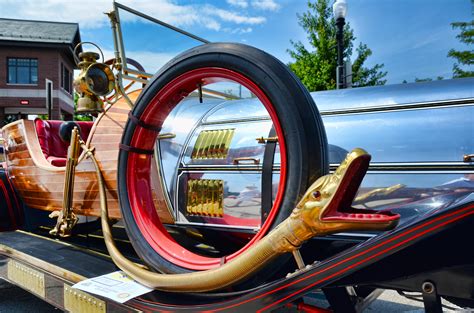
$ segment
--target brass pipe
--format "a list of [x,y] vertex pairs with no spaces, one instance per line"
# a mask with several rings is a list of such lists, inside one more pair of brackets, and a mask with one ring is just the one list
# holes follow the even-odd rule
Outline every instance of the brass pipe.
[[72,206],[73,200],[73,193],[74,185],[75,169],[77,165],[80,150],[79,133],[77,127],[74,127],[71,134],[71,138],[66,167],[66,176],[65,180],[64,189],[63,208],[70,212]]
[[80,150],[80,136],[77,127],[74,127],[71,133],[70,145],[68,151],[66,166],[63,194],[63,199],[62,210],[53,212],[48,216],[51,218],[57,217],[57,222],[54,228],[49,233],[52,235],[58,235],[61,237],[69,237],[73,228],[78,223],[78,218],[73,211],[73,199],[74,187],[75,171],[78,161]]
[[326,222],[321,219],[322,214],[328,210],[334,210],[334,206],[350,203],[354,197],[356,189],[352,192],[347,192],[348,182],[359,185],[361,180],[351,181],[355,175],[364,175],[366,170],[359,166],[355,169],[348,170],[355,161],[367,155],[362,149],[353,151],[334,174],[321,177],[310,187],[289,217],[253,246],[236,258],[217,268],[204,271],[180,274],[161,274],[147,270],[130,261],[122,255],[115,245],[108,221],[108,213],[104,181],[98,164],[92,152],[84,144],[83,148],[92,160],[98,177],[100,196],[102,230],[107,249],[112,259],[116,265],[135,280],[149,287],[174,292],[204,292],[223,288],[243,280],[258,271],[273,259],[284,253],[295,251],[307,240],[317,235],[324,235],[347,230],[388,229],[393,228],[397,221],[384,223],[364,222]]

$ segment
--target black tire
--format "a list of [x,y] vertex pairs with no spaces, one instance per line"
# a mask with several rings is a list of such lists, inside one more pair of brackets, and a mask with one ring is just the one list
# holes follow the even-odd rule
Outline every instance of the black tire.
[[[309,185],[317,178],[328,173],[327,148],[327,141],[322,120],[315,104],[310,94],[294,74],[289,71],[288,67],[272,56],[260,50],[246,45],[230,43],[213,43],[196,47],[183,53],[166,64],[155,76],[140,95],[132,112],[139,119],[156,94],[176,77],[193,70],[204,68],[217,67],[231,70],[245,76],[257,85],[266,95],[271,102],[276,112],[285,138],[287,155],[286,171],[287,175],[285,192],[281,205],[270,229],[275,227],[287,217]],[[147,241],[133,216],[130,199],[135,196],[127,188],[127,174],[129,157],[132,152],[121,150],[119,154],[118,171],[118,184],[120,204],[128,235],[138,255],[152,268],[158,271],[168,273],[181,273],[190,271],[189,269],[171,262],[160,255]],[[126,125],[121,144],[130,146],[135,131],[140,127],[129,120]]]

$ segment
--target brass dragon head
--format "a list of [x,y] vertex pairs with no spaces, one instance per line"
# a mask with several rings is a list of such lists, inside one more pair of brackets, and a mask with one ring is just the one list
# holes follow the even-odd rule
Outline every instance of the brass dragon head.
[[351,205],[364,176],[368,168],[371,157],[367,152],[359,148],[357,148],[350,152],[334,173],[321,177],[314,183],[310,187],[304,195],[292,213],[292,218],[299,219],[305,223],[314,232],[319,235],[334,233],[343,231],[362,230],[385,230],[390,229],[396,226],[399,220],[399,215],[386,211],[379,211],[363,209],[354,209]]
[[[315,236],[322,236],[343,231],[386,230],[394,228],[400,219],[400,215],[385,211],[379,211],[364,209],[356,209],[351,206],[361,183],[369,166],[371,156],[361,148],[357,148],[350,152],[334,173],[321,177],[310,186],[297,205],[290,216],[280,224],[261,240],[262,246],[268,244],[276,255],[296,251],[306,241]],[[260,245],[253,246],[259,260],[263,253],[260,253]],[[264,255],[271,255],[269,252]]]
[[357,148],[350,152],[334,173],[326,175],[318,179],[310,186],[293,211],[289,218],[280,224],[277,231],[278,235],[272,235],[272,240],[275,250],[282,252],[288,252],[297,248],[305,241],[313,237],[346,231],[385,230],[394,228],[398,223],[400,216],[389,211],[378,211],[366,209],[356,209],[351,206],[360,185],[369,165],[371,156],[363,149]]

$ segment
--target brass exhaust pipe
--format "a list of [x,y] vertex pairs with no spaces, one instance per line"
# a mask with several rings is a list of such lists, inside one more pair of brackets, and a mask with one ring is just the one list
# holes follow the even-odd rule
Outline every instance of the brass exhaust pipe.
[[[128,260],[116,247],[108,221],[108,213],[104,181],[97,162],[92,151],[84,145],[83,148],[92,160],[95,167],[99,183],[101,214],[101,221],[104,239],[110,256],[116,265],[135,280],[148,287],[166,291],[181,292],[205,292],[224,288],[243,280],[258,271],[273,259],[282,254],[295,251],[307,240],[317,235],[325,235],[347,230],[388,229],[393,228],[397,221],[384,223],[362,222],[326,222],[321,219],[322,214],[329,210],[335,210],[334,205],[350,204],[353,199],[367,168],[360,167],[360,161],[369,163],[370,157],[363,149],[357,149],[350,153],[346,159],[334,174],[321,177],[309,188],[289,217],[253,246],[236,258],[217,268],[203,271],[180,274],[161,274],[147,270]],[[348,183],[357,185],[353,192],[347,192]],[[354,176],[359,177],[353,180]]]

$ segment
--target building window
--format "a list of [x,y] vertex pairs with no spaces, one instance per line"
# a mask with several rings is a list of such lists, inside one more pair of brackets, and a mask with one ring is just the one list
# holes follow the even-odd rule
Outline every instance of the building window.
[[8,71],[7,78],[8,79],[7,83],[14,84],[38,84],[38,59],[16,58],[7,58],[8,67]]
[[61,87],[66,91],[71,94],[72,88],[72,72],[68,70],[68,68],[61,63]]

